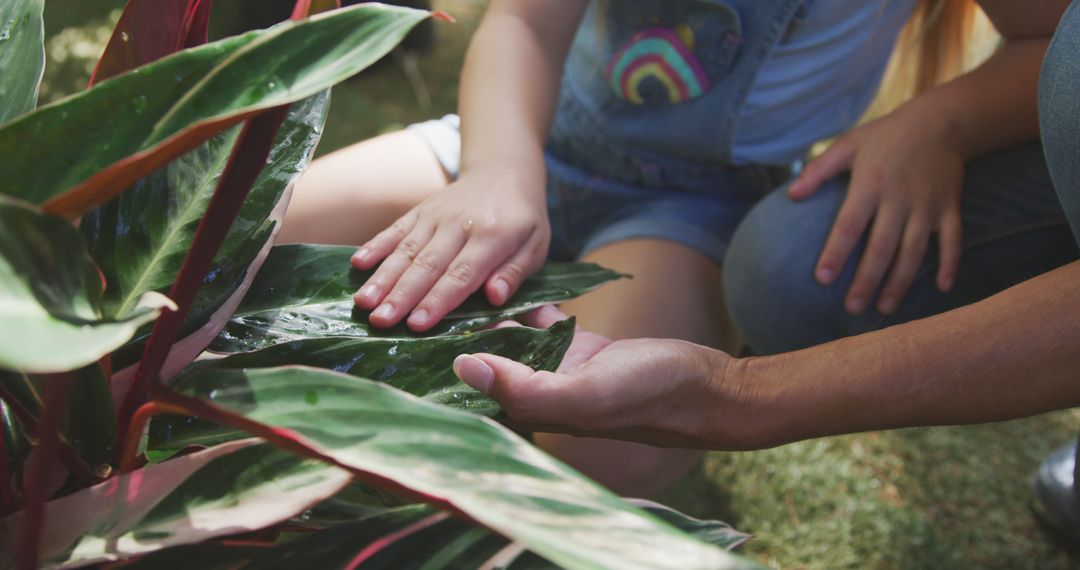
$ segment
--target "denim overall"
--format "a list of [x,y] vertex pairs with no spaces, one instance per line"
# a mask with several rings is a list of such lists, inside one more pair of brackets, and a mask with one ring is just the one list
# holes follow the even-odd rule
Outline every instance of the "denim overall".
[[736,122],[741,109],[770,50],[808,12],[809,0],[613,0],[591,3],[569,53],[547,150],[549,208],[553,227],[552,258],[572,258],[606,244],[630,238],[654,238],[676,241],[695,249],[720,263],[736,224],[756,201],[789,177],[788,168],[732,164],[732,148]]

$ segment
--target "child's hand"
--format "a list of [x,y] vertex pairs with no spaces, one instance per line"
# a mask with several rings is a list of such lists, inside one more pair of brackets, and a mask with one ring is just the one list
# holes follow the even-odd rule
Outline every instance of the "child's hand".
[[847,170],[852,172],[849,189],[815,269],[815,278],[826,286],[835,280],[856,245],[870,226],[867,244],[845,301],[845,309],[852,314],[863,313],[888,272],[888,278],[877,301],[877,311],[886,315],[894,312],[913,281],[925,255],[931,234],[936,232],[939,249],[939,265],[936,277],[937,288],[947,292],[954,283],[961,253],[960,199],[965,160],[958,147],[942,129],[910,107],[905,108],[856,129],[839,139],[824,153],[809,165],[789,190],[790,198],[797,200],[811,196],[824,181]]
[[357,306],[372,311],[369,322],[378,327],[392,327],[408,315],[407,325],[417,332],[429,329],[483,285],[488,301],[497,306],[506,302],[526,277],[540,268],[546,259],[550,238],[545,197],[541,180],[522,181],[514,172],[474,170],[453,184],[424,201],[361,247],[351,260],[357,269],[369,269],[382,261],[382,265],[354,296]]

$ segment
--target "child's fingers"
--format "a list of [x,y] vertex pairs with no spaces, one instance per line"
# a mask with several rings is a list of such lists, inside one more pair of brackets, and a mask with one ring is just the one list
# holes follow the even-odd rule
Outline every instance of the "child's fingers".
[[497,240],[471,239],[461,250],[457,257],[449,264],[446,270],[418,304],[408,320],[409,327],[418,332],[425,331],[436,324],[470,295],[477,290],[495,267],[506,258],[509,240]]
[[845,301],[845,309],[852,314],[859,314],[863,312],[883,279],[895,256],[906,218],[904,212],[891,208],[882,208],[877,211],[866,247]]
[[[380,306],[373,311],[369,319],[372,324],[381,327],[388,327],[396,324],[412,311],[444,272],[466,243],[467,235],[460,228],[444,226],[440,228],[422,250],[417,253],[393,285]],[[418,319],[423,320],[423,315],[417,314]]]
[[418,214],[414,210],[407,213],[362,246],[351,258],[352,266],[363,271],[369,269],[390,254],[393,250],[414,228],[418,219]]
[[412,261],[427,244],[434,233],[434,228],[425,224],[415,228],[412,232],[399,242],[395,249],[388,255],[375,272],[354,296],[354,301],[360,308],[368,310],[376,308],[388,294],[393,286],[412,263]]
[[877,205],[877,198],[873,195],[866,195],[856,192],[853,183],[832,227],[815,270],[815,277],[822,285],[829,285],[836,279],[855,246],[861,238]]
[[485,283],[485,293],[490,303],[496,306],[504,305],[518,289],[523,281],[542,266],[546,258],[549,241],[547,234],[537,230],[525,242],[521,248],[492,273]]
[[803,171],[789,187],[788,192],[789,197],[795,200],[804,199],[814,194],[821,185],[828,180],[850,169],[854,160],[856,145],[853,138],[849,137],[840,138],[821,155],[807,164]]
[[912,217],[908,222],[904,231],[899,254],[878,302],[878,311],[885,315],[891,315],[896,309],[913,282],[924,259],[928,245],[930,229],[930,225],[921,219]]

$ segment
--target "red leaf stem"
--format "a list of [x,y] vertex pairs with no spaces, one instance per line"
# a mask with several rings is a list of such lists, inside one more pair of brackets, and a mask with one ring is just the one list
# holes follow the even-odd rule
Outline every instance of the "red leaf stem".
[[44,506],[47,499],[45,495],[46,471],[49,461],[57,452],[59,445],[59,427],[66,410],[68,401],[74,382],[74,376],[70,374],[50,375],[45,391],[44,406],[36,435],[38,440],[34,455],[31,459],[26,480],[24,520],[16,568],[20,570],[32,570],[38,566],[38,556],[42,531],[44,524]]
[[132,386],[121,408],[119,434],[127,434],[137,409],[161,386],[160,371],[179,333],[201,285],[210,270],[214,258],[253,185],[267,160],[276,134],[287,115],[288,105],[272,109],[249,121],[240,134],[187,254],[169,294],[178,307],[176,311],[165,313],[155,322],[135,375]]
[[120,474],[129,473],[138,467],[137,456],[138,448],[145,426],[154,416],[162,414],[191,415],[184,409],[161,402],[151,401],[138,408],[132,419],[130,429],[126,432],[124,437],[120,462]]
[[346,567],[347,570],[354,570],[399,540],[421,531],[448,518],[448,513],[439,513],[420,520],[405,528],[380,538],[364,547],[349,563]]
[[311,14],[324,12],[341,7],[340,0],[297,0],[295,4],[291,17],[292,20],[299,20],[310,16]]

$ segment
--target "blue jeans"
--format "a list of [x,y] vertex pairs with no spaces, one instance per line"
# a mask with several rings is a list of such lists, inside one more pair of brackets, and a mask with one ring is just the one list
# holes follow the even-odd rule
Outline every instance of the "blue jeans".
[[954,289],[945,294],[934,287],[937,264],[934,242],[911,288],[895,314],[886,317],[871,309],[856,317],[845,312],[842,306],[866,240],[856,248],[843,271],[831,286],[822,286],[813,279],[813,270],[846,192],[847,177],[831,180],[811,199],[796,203],[787,198],[783,187],[765,198],[744,219],[732,239],[724,267],[726,300],[732,317],[754,354],[768,354],[794,350],[928,316],[971,303],[1080,258],[1080,95],[1080,2],[1074,2],[1063,18],[1043,66],[1039,102],[1043,142],[1001,151],[968,164],[962,196],[963,256]]

